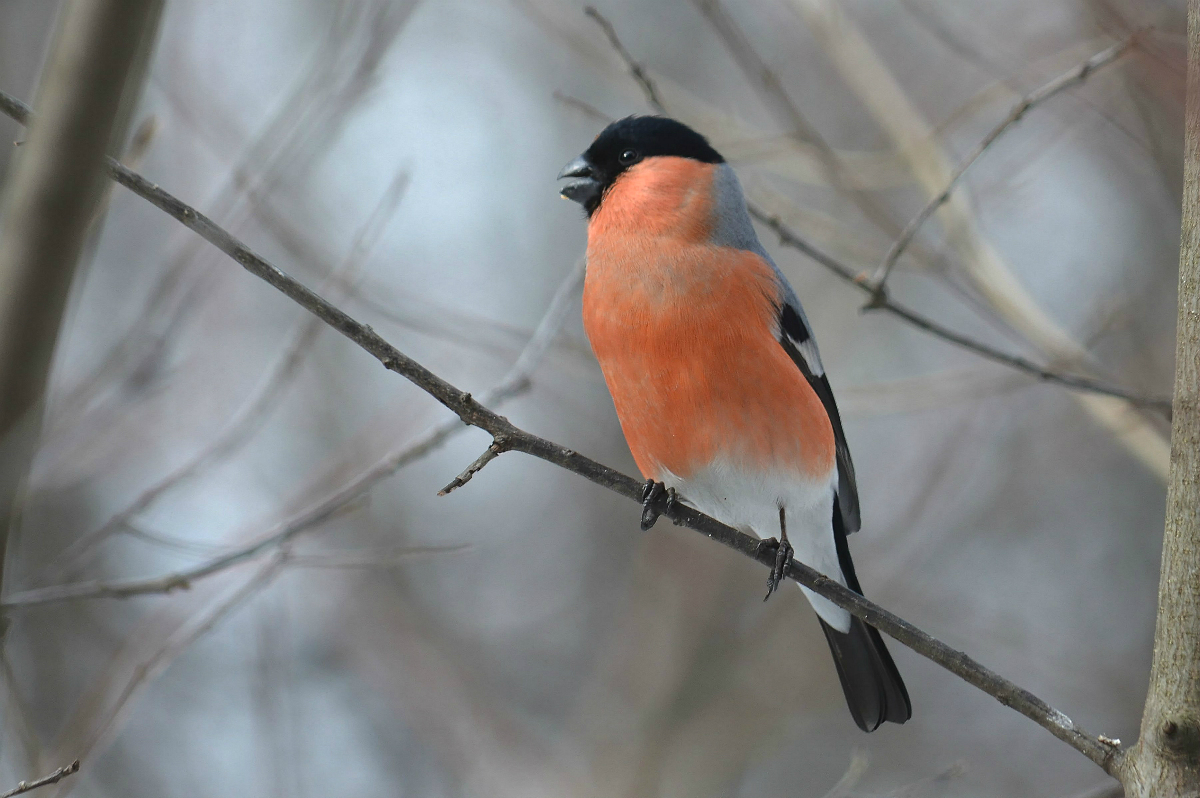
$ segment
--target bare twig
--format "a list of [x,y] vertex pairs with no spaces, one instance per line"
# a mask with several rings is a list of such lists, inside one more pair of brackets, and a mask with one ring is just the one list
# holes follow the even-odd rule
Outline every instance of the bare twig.
[[23,781],[19,782],[15,788],[0,795],[0,798],[11,798],[38,788],[58,783],[64,778],[78,772],[80,765],[80,760],[75,760],[70,764],[60,768],[46,776],[29,782]]
[[[1166,397],[1143,396],[1099,380],[1080,375],[1064,373],[1035,363],[1021,356],[1009,354],[956,332],[913,310],[892,300],[885,290],[877,289],[861,279],[859,271],[814,247],[781,220],[753,202],[747,204],[752,216],[777,234],[782,245],[797,250],[870,296],[871,307],[881,309],[927,333],[993,361],[1025,373],[1039,380],[1058,384],[1068,388],[1124,399],[1132,404],[1154,410],[1170,418],[1172,401]],[[667,113],[653,84],[642,67],[631,56],[621,43],[612,25],[592,7],[586,12],[601,25],[614,48],[629,64],[630,73],[641,87],[647,103],[659,113]]]
[[1082,63],[1031,92],[1014,105],[1007,117],[988,133],[953,174],[944,189],[930,200],[908,223],[892,245],[877,269],[872,286],[873,297],[867,307],[875,307],[886,299],[886,282],[898,260],[924,222],[949,199],[951,193],[965,173],[1001,135],[1023,118],[1027,112],[1066,89],[1082,83],[1094,72],[1116,61],[1130,49],[1140,31],[1094,55]]
[[593,6],[586,6],[585,13],[590,17],[603,29],[613,47],[625,62],[630,71],[631,76],[637,81],[642,88],[649,102],[661,114],[665,109],[653,81],[640,63],[625,48],[619,38],[613,25]]
[[587,116],[595,121],[606,123],[611,121],[611,117],[598,109],[593,105],[575,96],[557,90],[553,92],[553,98],[567,106],[577,109]]
[[[121,162],[131,169],[139,168],[157,132],[158,126],[157,117],[149,116],[140,123],[134,131],[127,149],[120,157]],[[105,190],[89,224],[93,232],[106,216],[108,211],[115,186],[106,183]]]
[[[258,255],[195,209],[110,159],[108,168],[114,179],[205,238],[257,277],[263,279],[348,338],[390,370],[406,378],[456,414],[462,422],[507,440],[510,450],[523,452],[564,468],[640,504],[642,482],[603,465],[565,447],[522,430],[392,346],[367,325],[363,325]],[[1037,723],[1108,771],[1114,769],[1122,751],[1083,731],[1068,717],[1022,687],[994,673],[964,653],[960,652],[806,565],[790,559],[785,575],[823,596]],[[668,509],[665,505],[659,510],[678,524],[687,526],[767,566],[774,566],[774,551],[754,538],[684,505],[674,504]],[[258,545],[266,547],[274,541],[264,540]]]
[[438,496],[445,496],[467,483],[490,462],[507,450],[507,440],[502,436],[497,436],[489,447],[461,473],[442,489],[438,492]]
[[159,547],[180,551],[210,555],[220,552],[229,550],[231,547],[217,543],[208,543],[197,541],[192,541],[149,530],[131,521],[125,523],[121,532],[129,537],[143,541]]

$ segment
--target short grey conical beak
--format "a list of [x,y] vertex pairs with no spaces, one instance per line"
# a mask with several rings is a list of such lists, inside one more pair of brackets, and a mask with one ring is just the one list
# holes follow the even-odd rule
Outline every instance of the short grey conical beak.
[[559,174],[557,179],[576,178],[563,185],[560,191],[562,197],[575,201],[587,207],[589,201],[597,197],[601,190],[601,185],[597,179],[592,167],[583,156],[579,156],[565,166]]

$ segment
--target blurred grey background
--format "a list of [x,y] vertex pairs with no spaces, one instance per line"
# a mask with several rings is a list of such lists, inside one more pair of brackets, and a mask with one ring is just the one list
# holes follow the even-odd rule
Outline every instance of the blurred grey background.
[[[1106,782],[1096,767],[1033,724],[893,641],[890,647],[913,695],[913,720],[864,736],[851,721],[814,615],[794,589],[763,605],[765,572],[747,560],[668,523],[641,534],[636,505],[523,454],[507,454],[450,497],[435,496],[488,442],[467,430],[425,455],[409,451],[447,412],[159,211],[116,187],[79,271],[56,357],[43,438],[5,581],[9,594],[47,585],[167,574],[248,545],[318,506],[341,509],[255,557],[170,595],[58,603],[14,612],[4,648],[0,786],[82,759],[82,771],[41,796],[824,796],[844,777],[842,795],[1067,796]],[[1182,3],[1151,0],[724,0],[603,0],[598,7],[658,83],[670,111],[702,130],[731,158],[754,198],[856,269],[873,270],[900,229],[1020,96],[1148,24],[1131,53],[1031,113],[982,157],[944,212],[925,226],[891,280],[895,296],[975,338],[1071,371],[1086,371],[1147,396],[1171,393],[1184,61]],[[559,0],[177,0],[169,2],[124,157],[131,166],[195,206],[457,386],[480,393],[504,379],[557,293],[566,313],[526,392],[502,405],[515,423],[629,473],[636,473],[579,321],[575,264],[586,240],[579,207],[559,200],[554,176],[611,118],[649,110],[639,88],[581,4]],[[863,295],[760,230],[812,317],[858,468],[865,528],[850,540],[867,596],[1045,698],[1093,733],[1135,739],[1150,661],[1164,495],[1166,423],[1154,414],[1038,382],[860,307]],[[58,6],[47,0],[0,0],[0,89],[30,99]],[[0,142],[20,140],[19,126],[2,119]]]

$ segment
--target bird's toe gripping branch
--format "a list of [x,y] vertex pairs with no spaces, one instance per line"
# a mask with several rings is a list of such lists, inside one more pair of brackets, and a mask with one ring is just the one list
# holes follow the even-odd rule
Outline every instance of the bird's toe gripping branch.
[[678,497],[675,489],[666,487],[664,483],[648,479],[642,489],[642,512],[640,526],[643,531],[649,530],[656,522],[660,515],[666,514],[670,517],[678,502]]
[[788,540],[786,526],[785,509],[780,506],[780,539],[771,538],[763,540],[759,543],[760,548],[775,548],[774,564],[768,578],[768,590],[763,602],[771,597],[785,577],[787,566],[794,554],[794,549]]
[[762,541],[763,546],[776,548],[775,561],[768,578],[768,591],[764,597],[764,601],[768,600],[777,589],[785,577],[787,565],[794,555],[794,549],[784,535],[782,540],[777,541],[773,538]]

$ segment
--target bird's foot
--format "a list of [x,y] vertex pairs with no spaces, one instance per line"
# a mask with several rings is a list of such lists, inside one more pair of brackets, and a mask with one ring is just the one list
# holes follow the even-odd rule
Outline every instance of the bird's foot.
[[642,503],[643,507],[640,525],[643,531],[648,530],[655,524],[660,515],[665,513],[669,516],[674,509],[678,500],[676,490],[665,486],[663,482],[658,482],[648,478],[642,489]]
[[774,537],[760,542],[760,546],[775,549],[775,561],[768,577],[768,591],[764,598],[764,602],[770,598],[784,579],[787,565],[794,554],[794,549],[788,541],[785,534],[782,540],[777,541]]
[[781,534],[779,540],[772,538],[761,541],[759,545],[761,551],[763,547],[773,547],[775,551],[774,563],[768,578],[768,590],[763,602],[768,600],[778,587],[785,576],[787,566],[794,554],[794,549],[788,541],[784,508],[780,506],[780,524]]

